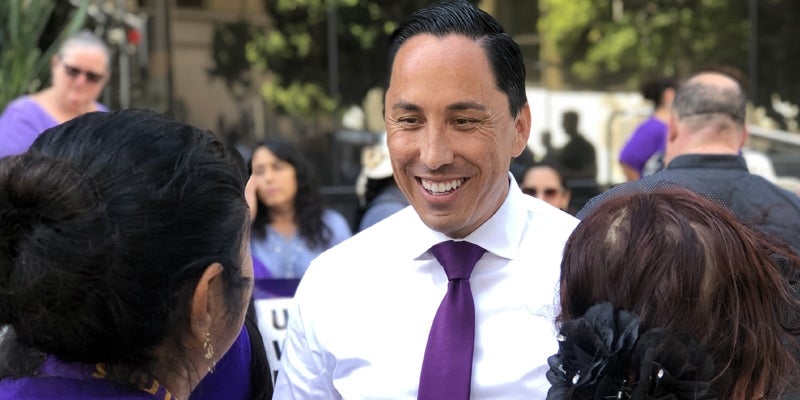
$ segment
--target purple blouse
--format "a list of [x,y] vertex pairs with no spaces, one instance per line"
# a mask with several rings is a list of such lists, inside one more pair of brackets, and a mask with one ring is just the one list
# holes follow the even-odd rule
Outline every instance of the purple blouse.
[[619,161],[638,171],[641,176],[645,165],[654,155],[662,154],[665,151],[668,126],[660,120],[654,117],[650,117],[645,121],[635,130],[626,144],[623,148],[620,154]]
[[[26,151],[42,131],[59,124],[56,120],[30,96],[22,96],[9,103],[0,116],[0,157],[22,153]],[[108,109],[100,103],[95,103],[100,111],[107,111]]]
[[239,400],[246,400],[252,397],[250,368],[252,356],[250,339],[246,327],[243,326],[238,337],[230,349],[217,364],[213,373],[208,373],[190,395],[190,400],[218,399]]
[[[15,399],[58,399],[73,400],[83,399],[96,400],[105,399],[126,400],[154,399],[163,400],[174,400],[168,391],[156,381],[152,381],[140,389],[129,389],[113,381],[107,380],[101,364],[95,365],[76,363],[65,363],[50,355],[40,368],[39,373],[35,376],[0,381],[0,400]],[[214,372],[207,375],[195,389],[191,395],[190,400],[213,399],[246,400],[251,398],[250,365],[252,356],[249,335],[243,326],[240,333],[230,349],[217,364]]]

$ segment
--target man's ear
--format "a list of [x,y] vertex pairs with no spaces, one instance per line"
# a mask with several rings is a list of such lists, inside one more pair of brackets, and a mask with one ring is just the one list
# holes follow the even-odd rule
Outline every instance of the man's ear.
[[668,165],[672,159],[679,155],[681,146],[682,146],[680,137],[679,120],[676,112],[672,112],[668,123],[665,147],[665,151],[662,159],[664,166]]
[[742,131],[743,133],[740,139],[739,147],[737,147],[741,150],[745,145],[749,136],[749,130],[748,130],[746,125],[743,124]]
[[674,113],[670,113],[670,117],[668,125],[667,144],[673,142],[677,139],[678,133],[678,123],[679,123],[677,115],[673,112]]
[[223,268],[221,264],[216,262],[207,266],[195,288],[191,303],[190,316],[191,334],[202,343],[210,329],[212,321],[218,312],[217,308],[225,306],[218,303],[224,299],[219,291],[222,290],[221,279]]
[[529,103],[525,103],[518,113],[515,119],[515,134],[514,151],[515,157],[519,156],[526,148],[530,134],[531,124],[531,115]]

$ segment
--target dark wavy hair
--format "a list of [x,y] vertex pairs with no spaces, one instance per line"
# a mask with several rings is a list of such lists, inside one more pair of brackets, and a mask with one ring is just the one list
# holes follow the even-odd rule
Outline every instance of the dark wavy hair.
[[594,210],[578,225],[566,244],[562,265],[560,293],[562,312],[558,319],[562,323],[582,316],[595,304],[608,302],[618,309],[627,310],[640,318],[641,331],[657,328],[664,329],[679,337],[690,337],[713,359],[715,368],[712,389],[723,399],[774,398],[788,387],[796,385],[799,307],[797,298],[799,258],[790,248],[774,242],[762,234],[743,225],[727,210],[717,203],[684,189],[667,188],[655,191],[623,195],[609,199]]
[[653,102],[656,108],[662,106],[663,95],[666,90],[669,89],[677,90],[678,86],[678,82],[675,78],[669,77],[662,77],[660,78],[653,79],[643,82],[640,88],[640,92],[645,99]]
[[390,38],[387,75],[385,87],[389,86],[394,59],[401,46],[409,39],[419,34],[427,34],[439,37],[450,35],[461,35],[476,41],[483,48],[494,76],[496,87],[508,97],[510,113],[514,118],[527,102],[525,87],[525,67],[521,51],[518,45],[505,31],[493,16],[464,0],[448,0],[438,2],[417,11],[395,30]]
[[[329,245],[332,235],[330,228],[325,224],[322,218],[325,210],[325,202],[320,192],[316,174],[311,163],[298,147],[292,142],[284,139],[276,138],[270,138],[259,144],[256,148],[263,147],[267,149],[279,159],[292,165],[295,169],[297,184],[297,192],[294,198],[295,216],[299,234],[305,241],[310,248]],[[256,218],[252,225],[252,235],[256,238],[267,238],[267,226],[271,220],[270,209],[259,200]],[[252,158],[249,166],[252,170]]]
[[[551,170],[558,176],[559,184],[563,190],[570,191],[570,189],[567,185],[567,180],[564,174],[564,167],[556,160],[549,159],[545,159],[540,161],[535,162],[525,170],[525,173],[532,169],[537,168],[546,168]],[[524,173],[523,178],[524,180]]]
[[223,266],[222,279],[231,322],[242,313],[241,304],[249,281],[240,274],[249,213],[243,193],[248,171],[239,153],[230,151],[212,134],[149,111],[128,110],[108,113],[89,113],[45,131],[25,154],[0,159],[0,324],[12,327],[0,347],[0,377],[32,375],[48,353],[68,362],[106,363],[111,378],[134,384],[155,366],[153,350],[163,344],[171,346],[179,357],[186,351],[181,339],[190,328],[188,323],[191,298],[198,281],[209,264],[217,262]]

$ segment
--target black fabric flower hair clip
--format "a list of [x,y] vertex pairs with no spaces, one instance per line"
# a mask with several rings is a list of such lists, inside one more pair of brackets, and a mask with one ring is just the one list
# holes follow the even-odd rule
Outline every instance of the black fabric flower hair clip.
[[550,368],[546,375],[551,385],[547,400],[574,399],[629,399],[633,400],[688,399],[715,399],[710,383],[714,373],[713,360],[693,340],[679,338],[664,329],[654,328],[639,335],[639,318],[624,310],[616,311],[611,303],[601,303],[591,307],[582,317],[564,322],[559,335],[559,352],[547,359]]

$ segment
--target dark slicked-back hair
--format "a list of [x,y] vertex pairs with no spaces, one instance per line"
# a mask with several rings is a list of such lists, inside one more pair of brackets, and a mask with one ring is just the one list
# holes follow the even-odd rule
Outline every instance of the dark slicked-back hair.
[[668,188],[650,192],[640,192],[611,198],[590,213],[577,227],[567,242],[562,263],[561,288],[562,321],[582,316],[594,303],[609,302],[619,309],[628,310],[641,317],[641,332],[653,328],[664,328],[679,336],[693,338],[713,358],[716,371],[712,384],[720,399],[748,399],[776,397],[796,375],[798,302],[791,292],[796,289],[800,260],[791,249],[773,243],[763,235],[741,224],[731,213],[715,202],[684,189]]
[[30,375],[49,353],[65,361],[107,364],[110,376],[134,383],[138,377],[120,374],[137,372],[146,375],[157,361],[154,349],[163,345],[180,357],[186,349],[182,339],[190,328],[190,302],[200,277],[212,262],[223,265],[222,282],[232,325],[239,314],[248,282],[241,274],[249,214],[243,191],[248,175],[242,156],[228,149],[212,134],[149,111],[129,110],[116,112],[86,114],[43,132],[26,153],[0,159],[0,325],[12,326],[0,349],[0,377]]
[[442,38],[449,35],[459,35],[467,37],[479,43],[487,56],[498,90],[506,94],[508,98],[511,115],[515,117],[527,102],[525,87],[525,67],[519,46],[505,31],[501,25],[489,14],[464,0],[451,0],[438,2],[416,12],[393,33],[390,40],[387,81],[385,87],[389,87],[394,59],[401,46],[409,39],[417,35],[426,34]]

